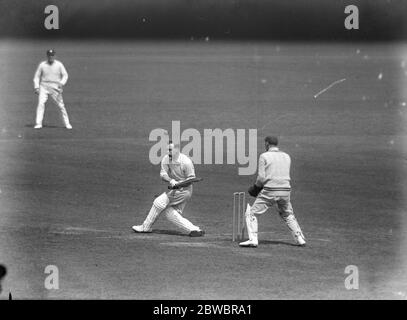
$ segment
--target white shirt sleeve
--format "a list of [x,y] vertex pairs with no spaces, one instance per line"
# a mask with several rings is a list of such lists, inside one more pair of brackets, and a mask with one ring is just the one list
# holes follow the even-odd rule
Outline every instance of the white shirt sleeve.
[[63,86],[67,83],[68,79],[68,74],[63,64],[61,63],[60,62],[60,66],[62,78],[60,81]]
[[169,167],[168,162],[168,156],[166,156],[162,159],[161,164],[160,177],[165,180],[168,181],[172,180],[171,179],[168,174]]
[[42,75],[42,64],[41,62],[38,66],[34,75],[33,81],[34,83],[34,89],[38,89],[39,88],[41,73]]
[[191,178],[195,177],[195,173],[194,166],[192,160],[187,157],[185,157],[185,165],[184,174],[186,177],[187,178]]

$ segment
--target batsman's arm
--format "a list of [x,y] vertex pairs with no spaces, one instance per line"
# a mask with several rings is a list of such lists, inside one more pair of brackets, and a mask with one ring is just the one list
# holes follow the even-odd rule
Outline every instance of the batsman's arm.
[[164,163],[164,161],[161,162],[161,167],[160,176],[162,180],[166,182],[170,182],[172,180],[169,176],[168,173],[168,169],[169,169],[168,165]]
[[184,170],[184,174],[187,178],[185,180],[189,179],[194,178],[196,177],[195,172],[194,165],[191,159],[189,158],[187,158],[187,159]]
[[176,180],[171,178],[168,173],[169,171],[169,166],[166,161],[166,157],[164,157],[161,163],[161,168],[160,175],[163,181],[164,181],[170,184],[171,187],[174,187],[177,183],[177,181]]
[[[178,183],[177,186],[179,186],[186,187],[190,185],[194,182],[198,181],[199,179],[196,178],[195,173],[194,165],[191,159],[190,158],[186,158],[183,170],[183,173],[186,178]],[[192,182],[187,182],[190,181]]]

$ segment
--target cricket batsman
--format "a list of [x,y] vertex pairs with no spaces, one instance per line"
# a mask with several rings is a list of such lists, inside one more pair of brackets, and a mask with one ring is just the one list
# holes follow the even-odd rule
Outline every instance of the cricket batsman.
[[238,244],[242,247],[258,247],[258,223],[257,216],[265,213],[268,209],[276,204],[280,216],[287,225],[297,245],[302,246],[306,245],[305,238],[297,221],[294,214],[290,199],[291,186],[290,185],[290,170],[291,160],[288,154],[279,150],[277,137],[267,136],[265,139],[265,146],[266,152],[262,153],[259,158],[258,169],[258,175],[255,184],[249,188],[249,194],[257,198],[250,209],[246,211],[246,223],[249,240]]
[[179,145],[175,144],[170,141],[168,147],[168,154],[164,156],[161,162],[161,168],[160,175],[162,180],[170,184],[170,191],[163,193],[155,199],[151,208],[145,220],[142,225],[136,225],[131,228],[136,232],[143,233],[151,233],[153,224],[162,212],[169,221],[173,223],[191,237],[198,237],[204,235],[204,231],[182,216],[183,211],[188,200],[191,198],[193,189],[192,183],[188,183],[184,186],[186,180],[195,179],[195,175],[194,166],[192,160],[187,156],[181,153]]
[[45,104],[49,97],[49,95],[59,108],[61,112],[63,122],[67,129],[72,129],[62,96],[63,87],[67,82],[68,78],[68,74],[63,64],[59,61],[55,59],[55,51],[51,49],[46,51],[47,60],[40,63],[38,66],[33,79],[35,92],[38,96],[38,103],[36,111],[35,129],[41,129],[43,125],[43,121],[45,108]]

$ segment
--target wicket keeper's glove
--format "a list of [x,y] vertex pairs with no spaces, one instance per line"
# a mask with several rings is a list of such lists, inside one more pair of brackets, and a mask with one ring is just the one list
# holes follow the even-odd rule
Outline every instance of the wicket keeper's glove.
[[255,184],[250,187],[249,186],[248,192],[251,196],[256,197],[257,197],[257,196],[263,188],[261,187],[259,187]]

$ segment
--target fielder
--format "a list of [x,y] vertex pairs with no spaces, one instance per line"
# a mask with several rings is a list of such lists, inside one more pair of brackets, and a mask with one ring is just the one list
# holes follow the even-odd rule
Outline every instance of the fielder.
[[68,78],[68,74],[63,64],[59,61],[55,59],[55,51],[51,49],[47,51],[47,60],[40,63],[35,73],[33,80],[35,93],[38,94],[38,103],[36,111],[35,129],[42,129],[45,108],[45,104],[50,95],[52,99],[60,109],[64,124],[67,129],[72,129],[66,109],[62,98],[63,87],[67,82]]
[[299,246],[305,246],[306,243],[305,238],[295,217],[290,200],[290,193],[291,189],[290,182],[290,170],[291,160],[288,154],[279,150],[277,137],[269,136],[265,138],[265,147],[266,151],[259,156],[258,176],[254,185],[249,188],[249,194],[257,198],[249,210],[246,210],[246,222],[249,240],[238,244],[243,247],[258,247],[258,222],[256,216],[264,213],[276,203],[280,216],[288,226],[294,239]]
[[[151,208],[145,220],[142,225],[138,225],[131,227],[135,232],[148,233],[152,233],[152,226],[161,213],[164,213],[167,219],[174,224],[191,237],[197,237],[205,235],[203,231],[181,215],[188,200],[191,198],[193,189],[192,183],[186,186],[163,193],[155,199]],[[195,178],[194,165],[190,158],[179,151],[179,145],[174,144],[170,141],[168,148],[168,154],[164,156],[161,162],[161,168],[160,175],[163,181],[168,182],[171,187],[175,187],[179,183],[191,178]]]

